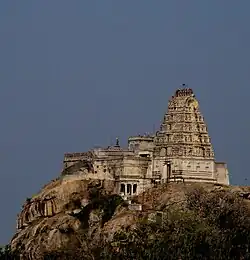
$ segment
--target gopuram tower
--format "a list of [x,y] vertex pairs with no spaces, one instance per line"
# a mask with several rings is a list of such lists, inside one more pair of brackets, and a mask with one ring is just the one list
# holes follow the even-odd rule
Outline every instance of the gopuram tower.
[[167,113],[164,115],[164,119],[160,127],[160,129],[156,134],[154,140],[154,165],[152,165],[154,176],[161,175],[162,179],[169,181],[175,181],[180,180],[184,181],[207,182],[226,184],[229,184],[229,180],[227,167],[225,163],[221,163],[215,162],[214,152],[211,141],[205,121],[200,109],[198,101],[191,88],[185,88],[185,84],[183,84],[183,88],[176,91],[174,96],[169,100]]

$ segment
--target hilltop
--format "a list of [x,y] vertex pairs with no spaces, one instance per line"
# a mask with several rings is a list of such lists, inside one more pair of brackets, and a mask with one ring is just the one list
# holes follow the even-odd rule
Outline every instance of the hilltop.
[[[19,216],[17,233],[13,237],[11,243],[12,250],[18,251],[28,257],[28,259],[43,259],[42,256],[49,254],[54,254],[64,250],[69,250],[79,248],[89,254],[94,250],[117,241],[117,234],[129,234],[143,225],[150,227],[151,224],[160,224],[160,226],[171,218],[171,212],[176,212],[172,215],[177,217],[177,211],[182,214],[189,212],[198,212],[201,214],[209,214],[200,212],[209,205],[208,211],[212,214],[219,213],[223,209],[223,205],[240,206],[248,215],[248,192],[250,192],[250,187],[227,186],[211,184],[197,183],[177,183],[163,184],[148,190],[138,196],[134,197],[131,202],[126,202],[118,195],[114,191],[115,184],[113,181],[83,180],[75,175],[67,179],[58,179],[48,184],[35,196],[27,200],[23,206],[23,209]],[[113,246],[110,250],[114,250],[118,246]]]

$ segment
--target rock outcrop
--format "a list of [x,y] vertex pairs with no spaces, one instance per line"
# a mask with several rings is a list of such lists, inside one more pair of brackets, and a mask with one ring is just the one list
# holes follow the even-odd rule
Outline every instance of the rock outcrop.
[[17,219],[17,231],[12,239],[11,244],[12,249],[24,253],[32,259],[36,259],[43,252],[48,252],[68,246],[68,243],[78,243],[76,233],[80,230],[86,228],[93,231],[96,226],[96,223],[100,223],[102,217],[97,214],[98,205],[91,204],[91,195],[94,189],[102,192],[101,196],[114,196],[114,182],[110,181],[92,181],[84,180],[74,177],[73,178],[64,180],[57,180],[44,187],[39,194],[27,200],[24,205],[22,210]]
[[157,212],[167,210],[169,205],[177,204],[185,207],[186,200],[185,194],[188,190],[203,186],[208,192],[227,191],[236,193],[243,199],[247,201],[250,190],[249,187],[240,187],[224,186],[209,184],[164,184],[147,191],[135,198],[132,202],[142,205],[142,210],[131,209],[130,205],[125,203],[120,196],[115,193],[115,183],[112,181],[105,181],[83,180],[76,176],[66,179],[59,179],[50,183],[43,188],[40,193],[32,198],[27,200],[18,218],[17,231],[11,241],[11,246],[12,250],[16,250],[30,259],[34,260],[42,258],[43,254],[57,251],[66,247],[87,244],[87,239],[91,243],[97,244],[101,241],[111,241],[118,230],[127,230],[136,227],[138,220],[146,219]]

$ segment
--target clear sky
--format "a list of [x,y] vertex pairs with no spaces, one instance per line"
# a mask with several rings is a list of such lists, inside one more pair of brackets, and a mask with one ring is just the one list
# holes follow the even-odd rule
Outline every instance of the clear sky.
[[164,0],[160,1],[144,0],[119,0],[92,1],[75,0],[31,1],[0,0],[0,114],[1,118],[0,153],[0,203],[1,207],[0,230],[0,244],[7,243],[15,231],[16,216],[26,198],[35,194],[45,184],[60,174],[64,152],[86,151],[96,145],[107,146],[118,135],[125,146],[127,136],[151,131],[159,126],[167,107],[168,99],[181,84],[185,83],[194,90],[201,106],[215,150],[217,161],[227,161],[233,184],[250,184],[249,172],[250,119],[249,115],[250,79],[250,31],[249,0]]

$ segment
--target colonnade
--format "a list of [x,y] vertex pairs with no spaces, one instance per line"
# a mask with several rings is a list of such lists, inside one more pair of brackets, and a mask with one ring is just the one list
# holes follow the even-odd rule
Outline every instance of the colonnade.
[[137,193],[137,184],[133,183],[121,183],[120,186],[120,193],[124,194],[125,195],[136,195]]

